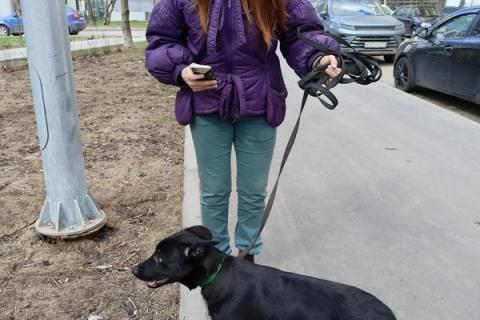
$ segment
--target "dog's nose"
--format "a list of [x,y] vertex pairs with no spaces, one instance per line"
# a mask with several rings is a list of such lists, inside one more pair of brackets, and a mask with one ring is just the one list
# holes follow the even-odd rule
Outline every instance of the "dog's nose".
[[131,270],[134,276],[138,277],[140,272],[140,269],[138,265],[135,265]]

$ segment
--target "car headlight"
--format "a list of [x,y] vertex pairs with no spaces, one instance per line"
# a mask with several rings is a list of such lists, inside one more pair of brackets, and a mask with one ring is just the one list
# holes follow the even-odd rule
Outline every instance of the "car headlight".
[[350,30],[354,30],[356,29],[355,26],[341,23],[339,26],[341,26],[339,27],[345,29]]
[[431,23],[421,23],[421,27],[423,28],[427,28],[431,27]]
[[395,30],[404,30],[405,28],[403,24],[400,24],[395,26]]

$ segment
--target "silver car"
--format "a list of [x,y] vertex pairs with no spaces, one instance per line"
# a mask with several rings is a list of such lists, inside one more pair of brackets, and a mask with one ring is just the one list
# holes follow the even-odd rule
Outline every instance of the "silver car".
[[386,62],[393,62],[395,54],[399,45],[405,38],[405,25],[395,18],[386,14],[379,2],[372,0],[311,0],[317,12],[324,21],[324,24],[327,31],[344,39],[354,48],[359,51],[374,56],[383,56]]

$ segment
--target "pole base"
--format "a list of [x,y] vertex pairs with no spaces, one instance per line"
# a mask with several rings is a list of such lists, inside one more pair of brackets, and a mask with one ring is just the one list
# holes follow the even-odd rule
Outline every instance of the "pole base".
[[105,213],[99,209],[95,202],[89,194],[85,194],[82,205],[80,204],[79,200],[70,200],[54,203],[47,197],[41,211],[39,218],[36,222],[35,227],[37,232],[45,236],[53,238],[78,238],[98,231],[106,224],[107,220]]

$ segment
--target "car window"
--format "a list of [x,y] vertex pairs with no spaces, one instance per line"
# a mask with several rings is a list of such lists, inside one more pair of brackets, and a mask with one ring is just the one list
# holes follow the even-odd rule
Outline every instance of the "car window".
[[341,1],[334,1],[332,4],[332,12],[334,16],[349,16],[370,15],[381,16],[385,15],[383,10],[380,5],[380,3],[375,0],[343,0]]
[[473,29],[471,35],[471,36],[476,38],[480,38],[480,19],[477,23],[477,24]]
[[463,15],[455,18],[447,22],[432,32],[432,37],[439,39],[448,39],[465,37],[467,33],[469,28],[476,17],[476,14],[466,14],[468,15]]
[[438,13],[437,9],[434,7],[426,7],[422,10],[421,11],[423,16],[436,17],[440,14]]
[[405,16],[405,12],[406,12],[405,8],[400,8],[398,9],[397,9],[394,15],[396,16],[403,17]]
[[74,11],[74,9],[70,7],[66,7],[66,12],[69,13],[73,13]]
[[433,7],[417,7],[413,9],[414,11],[414,16],[419,17],[429,17],[438,16],[438,14],[435,8]]

